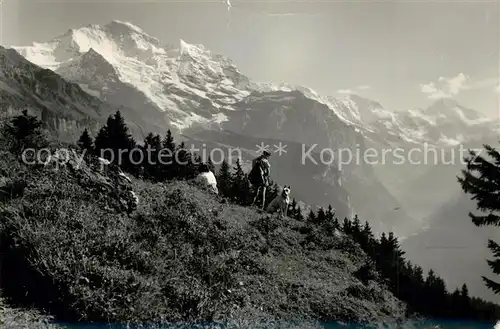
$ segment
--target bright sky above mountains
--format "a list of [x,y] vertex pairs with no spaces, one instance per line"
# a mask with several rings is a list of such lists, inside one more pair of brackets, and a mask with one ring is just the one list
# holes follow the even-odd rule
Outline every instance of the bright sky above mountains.
[[352,92],[377,100],[389,109],[400,110],[426,106],[435,99],[441,97],[454,97],[464,105],[484,112],[494,117],[499,117],[500,31],[500,1],[494,1],[337,1],[294,0],[285,1],[231,0],[230,11],[225,0],[203,1],[178,0],[174,1],[90,0],[83,1],[61,0],[44,1],[36,0],[4,0],[0,6],[1,14],[0,44],[5,45],[28,45],[35,41],[44,41],[64,33],[70,28],[76,28],[92,23],[105,24],[114,19],[131,22],[162,41],[178,44],[180,38],[190,43],[201,43],[213,51],[222,53],[233,59],[243,73],[256,80],[295,83],[310,87],[323,94],[336,95]]

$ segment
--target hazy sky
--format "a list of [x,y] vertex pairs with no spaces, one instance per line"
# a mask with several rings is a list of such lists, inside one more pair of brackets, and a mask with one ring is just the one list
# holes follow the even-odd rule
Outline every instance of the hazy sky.
[[499,94],[495,89],[499,86],[500,63],[500,1],[326,1],[285,1],[231,0],[232,9],[228,12],[225,0],[203,1],[94,1],[75,1],[3,0],[1,7],[1,24],[0,43],[4,45],[28,45],[35,41],[44,41],[64,33],[70,28],[76,28],[91,23],[104,24],[114,19],[131,22],[162,41],[178,44],[180,38],[190,43],[201,43],[213,51],[229,55],[243,73],[254,79],[265,81],[284,81],[307,86],[323,94],[335,95],[339,92],[352,91],[379,101],[387,108],[396,110],[427,106],[434,98],[445,95],[454,97],[465,105],[499,118]]

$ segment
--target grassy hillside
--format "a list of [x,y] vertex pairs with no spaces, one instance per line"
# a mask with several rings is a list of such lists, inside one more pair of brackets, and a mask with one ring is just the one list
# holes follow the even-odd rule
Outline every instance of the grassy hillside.
[[133,322],[224,321],[239,319],[254,323],[259,319],[339,320],[361,322],[373,322],[403,317],[406,308],[376,279],[360,282],[356,273],[367,262],[367,256],[351,239],[289,218],[283,220],[261,214],[252,209],[228,204],[189,182],[151,183],[135,179],[130,186],[139,197],[140,202],[137,210],[128,215],[121,206],[125,195],[116,182],[114,168],[102,173],[89,158],[80,164],[74,155],[69,162],[53,159],[47,165],[25,166],[13,155],[5,153],[0,159],[0,187],[6,196],[1,203],[2,217],[0,247],[3,256],[0,281],[4,296],[12,306],[33,307],[53,315],[60,321]]
[[8,306],[2,298],[0,298],[0,328],[5,329],[18,329],[22,328],[31,329],[63,329],[58,326],[51,324],[51,319],[47,317],[40,315],[40,313],[36,311],[30,310],[26,310],[14,309]]

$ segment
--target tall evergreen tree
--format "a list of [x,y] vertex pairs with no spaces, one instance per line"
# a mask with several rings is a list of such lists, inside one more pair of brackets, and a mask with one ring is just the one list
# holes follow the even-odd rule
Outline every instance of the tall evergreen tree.
[[47,143],[42,127],[42,122],[35,116],[28,114],[27,110],[23,110],[22,114],[11,119],[3,128],[2,134],[4,138],[9,144],[9,150],[14,153],[23,153],[24,150],[28,148],[39,148],[45,146]]
[[[476,201],[478,210],[489,213],[485,215],[475,215],[469,212],[469,217],[476,226],[490,225],[500,227],[500,204],[498,196],[500,193],[500,153],[494,148],[488,145],[484,145],[487,154],[492,160],[488,160],[471,150],[469,157],[466,157],[467,165],[465,170],[462,170],[462,177],[457,178],[464,192],[471,194]],[[490,239],[488,242],[488,248],[492,251],[494,259],[487,261],[494,274],[500,275],[500,243]],[[500,294],[500,281],[488,278],[483,276],[482,278],[488,288],[492,290],[495,294]]]
[[361,231],[361,223],[359,218],[357,214],[356,214],[353,219],[351,226],[351,233],[356,240],[359,240],[359,238]]
[[327,219],[327,217],[324,209],[322,208],[324,207],[320,207],[317,213],[316,218],[316,222],[320,225],[326,223]]
[[215,166],[210,156],[208,156],[208,158],[206,162],[208,167],[211,172],[215,173]]
[[[96,137],[95,144],[95,151],[99,156],[103,156],[117,164],[118,164],[128,171],[133,171],[132,161],[136,162],[137,164],[139,155],[137,155],[132,159],[131,150],[136,147],[136,142],[132,137],[121,113],[118,110],[113,116],[109,116],[105,125],[101,129]],[[109,154],[110,151],[113,154]]]
[[189,156],[187,160],[188,162],[186,170],[186,178],[189,179],[194,179],[199,173],[199,166],[202,162],[201,156],[198,154],[194,154],[190,152],[189,151]]
[[289,217],[296,219],[297,217],[297,209],[298,205],[296,200],[297,199],[293,198],[291,203],[290,203],[288,211]]
[[464,283],[461,288],[460,293],[460,305],[461,315],[465,318],[467,318],[472,315],[472,311],[471,307],[470,298],[468,290],[467,285]]
[[351,228],[352,225],[350,220],[346,217],[345,217],[343,221],[342,230],[343,232],[347,234],[351,234],[352,229]]
[[462,299],[460,291],[457,287],[450,296],[450,315],[459,318],[462,313],[461,305],[462,303]]
[[427,312],[434,312],[435,315],[440,317],[445,316],[447,311],[446,308],[443,308],[443,305],[447,305],[448,295],[445,284],[443,279],[436,275],[434,271],[430,270],[427,278],[425,282],[427,293],[428,293]]
[[339,229],[339,225],[337,217],[335,216],[335,212],[332,206],[330,205],[329,205],[326,212],[326,220],[327,222],[331,222],[333,226],[335,229]]
[[229,197],[231,192],[232,183],[232,179],[231,170],[229,165],[225,159],[224,159],[219,170],[219,172],[217,176],[218,186],[219,191],[221,195],[225,197]]
[[387,243],[387,250],[390,257],[387,261],[387,273],[390,280],[394,282],[394,287],[399,290],[399,276],[401,272],[404,262],[403,255],[406,253],[400,248],[399,242],[397,238],[393,232],[389,232]]
[[423,283],[424,281],[424,274],[423,270],[420,266],[416,265],[414,265],[413,270],[413,276],[415,277],[415,281],[419,283]]
[[117,111],[111,121],[108,121],[108,132],[112,147],[117,149],[130,150],[136,146],[136,144],[132,137],[123,117],[120,111]]
[[304,217],[302,213],[302,209],[299,204],[297,207],[297,209],[295,215],[295,219],[299,221],[303,221],[304,219]]
[[361,232],[359,242],[363,250],[369,254],[373,254],[374,249],[373,242],[374,237],[372,231],[371,227],[367,221],[365,221],[365,224]]
[[89,132],[88,133],[88,129],[85,129],[77,142],[77,145],[83,150],[94,153],[93,152],[94,150],[94,142]]
[[313,210],[311,208],[310,210],[307,217],[307,222],[311,223],[315,223],[316,221],[316,216]]
[[103,151],[107,149],[110,149],[110,144],[108,128],[108,124],[112,119],[111,115],[110,117],[108,117],[107,123],[100,129],[95,139],[95,148],[94,148],[96,155],[102,156],[108,159],[108,160],[112,157],[108,154],[104,154]]
[[168,129],[165,138],[163,139],[162,144],[163,148],[170,150],[172,152],[174,152],[176,147],[175,141],[171,131],[172,130]]
[[147,178],[157,180],[161,180],[161,163],[159,160],[159,153],[162,147],[162,143],[160,135],[154,135],[153,133],[149,133],[146,137],[144,141],[144,160],[142,166],[144,169],[143,175]]
[[188,177],[188,169],[190,165],[190,161],[191,156],[190,152],[186,149],[186,146],[184,141],[182,141],[176,148],[174,152],[174,158],[176,173],[176,178],[181,179],[187,179]]

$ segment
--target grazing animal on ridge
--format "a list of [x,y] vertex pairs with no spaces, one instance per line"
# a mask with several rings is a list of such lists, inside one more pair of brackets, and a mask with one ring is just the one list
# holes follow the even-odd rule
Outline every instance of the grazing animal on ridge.
[[271,202],[268,206],[266,211],[270,213],[279,212],[283,218],[286,217],[289,204],[290,204],[290,197],[291,187],[289,186],[284,186],[282,190]]

